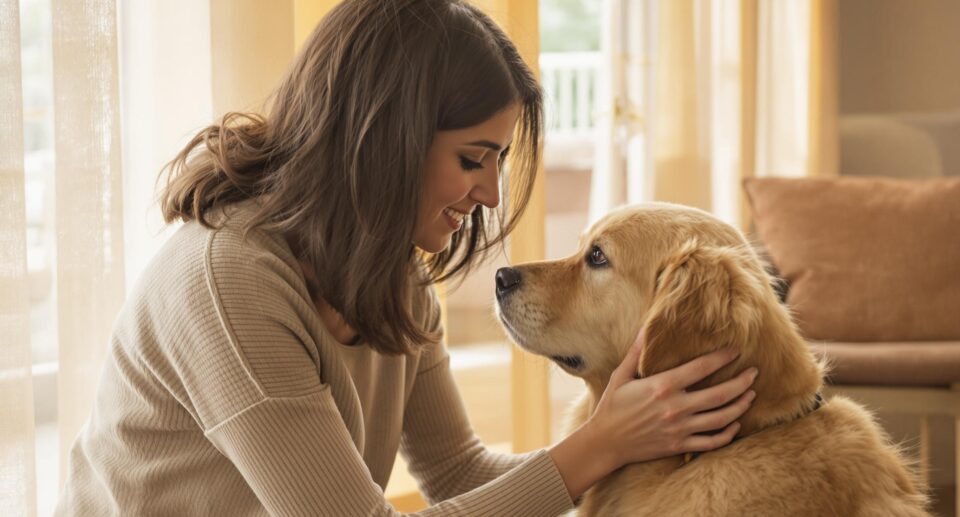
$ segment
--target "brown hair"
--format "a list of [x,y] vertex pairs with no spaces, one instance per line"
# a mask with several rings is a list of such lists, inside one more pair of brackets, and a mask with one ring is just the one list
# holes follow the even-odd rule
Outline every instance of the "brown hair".
[[[409,304],[412,289],[419,288],[417,269],[424,269],[427,284],[465,273],[513,230],[529,199],[540,158],[543,122],[541,89],[509,38],[479,9],[462,0],[345,0],[332,9],[314,30],[272,96],[268,115],[228,113],[220,122],[201,130],[160,174],[169,173],[160,200],[165,221],[196,219],[207,228],[206,210],[257,196],[263,201],[261,210],[244,229],[262,228],[291,236],[302,260],[314,266],[320,295],[373,347],[384,353],[409,353],[419,345],[439,340],[418,324]],[[427,258],[417,253],[412,242],[417,210],[423,189],[425,158],[436,131],[473,127],[515,102],[521,109],[502,188],[512,200],[493,211],[479,205],[445,250]]]

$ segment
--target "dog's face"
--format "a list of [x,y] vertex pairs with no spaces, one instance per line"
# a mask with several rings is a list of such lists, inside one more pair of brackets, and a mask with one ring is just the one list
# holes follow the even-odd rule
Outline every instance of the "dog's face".
[[638,369],[644,376],[678,365],[703,353],[723,347],[731,338],[720,331],[737,330],[725,323],[734,318],[747,324],[757,316],[749,311],[749,304],[735,303],[743,297],[757,295],[748,289],[764,289],[765,273],[738,230],[699,210],[662,203],[623,208],[608,215],[584,233],[578,253],[562,260],[529,263],[497,271],[497,315],[515,343],[529,351],[552,359],[567,372],[603,386],[643,328],[645,346]]

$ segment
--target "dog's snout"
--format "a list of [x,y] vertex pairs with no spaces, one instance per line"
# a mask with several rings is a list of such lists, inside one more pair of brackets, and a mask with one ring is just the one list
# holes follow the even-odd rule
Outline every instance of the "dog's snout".
[[521,273],[516,269],[508,267],[504,267],[497,270],[495,277],[496,281],[496,294],[498,299],[520,287],[521,281]]

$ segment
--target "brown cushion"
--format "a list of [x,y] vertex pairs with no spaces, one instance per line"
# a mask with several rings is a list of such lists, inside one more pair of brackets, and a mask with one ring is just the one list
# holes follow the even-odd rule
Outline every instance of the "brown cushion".
[[903,342],[881,343],[810,343],[816,355],[826,357],[830,366],[826,380],[831,384],[857,385],[945,386],[960,382],[960,341],[954,342]]
[[842,177],[796,179],[770,178],[745,180],[744,186],[751,204],[757,230],[781,276],[789,283],[787,301],[803,334],[809,339],[843,341],[916,341],[960,339],[960,177],[917,180]]

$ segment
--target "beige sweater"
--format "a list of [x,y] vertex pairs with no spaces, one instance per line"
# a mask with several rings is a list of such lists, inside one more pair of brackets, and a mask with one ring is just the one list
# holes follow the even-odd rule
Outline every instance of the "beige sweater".
[[[55,515],[280,515],[396,515],[382,495],[399,448],[432,506],[419,515],[554,516],[573,506],[554,462],[544,450],[523,456],[494,454],[483,447],[470,426],[449,369],[449,358],[443,346],[429,347],[416,356],[384,356],[365,346],[349,347],[335,341],[319,318],[294,257],[282,237],[256,230],[243,241],[238,228],[254,212],[252,200],[227,208],[224,227],[211,231],[192,221],[178,230],[152,260],[119,315],[92,413],[70,451],[69,472]],[[410,302],[426,326],[440,327],[439,309],[432,289],[422,289]]]

